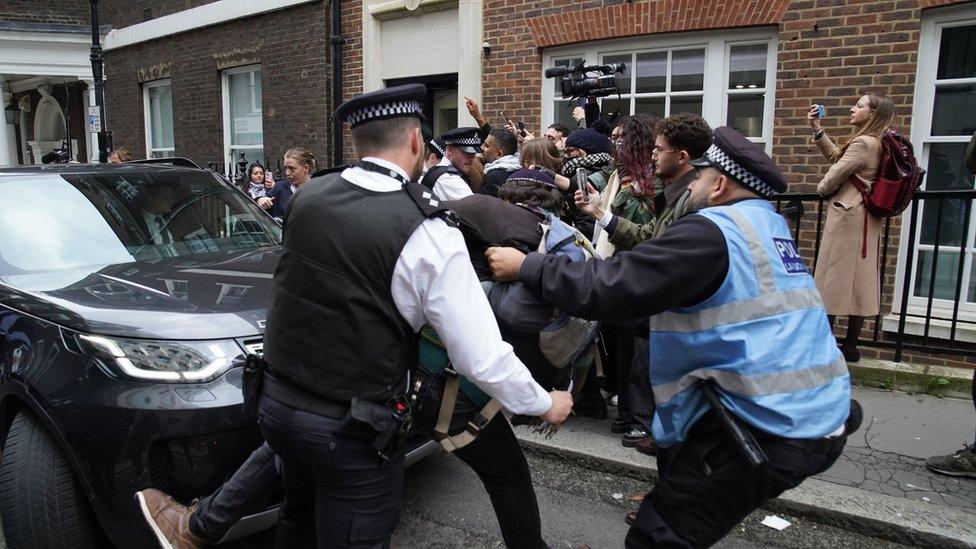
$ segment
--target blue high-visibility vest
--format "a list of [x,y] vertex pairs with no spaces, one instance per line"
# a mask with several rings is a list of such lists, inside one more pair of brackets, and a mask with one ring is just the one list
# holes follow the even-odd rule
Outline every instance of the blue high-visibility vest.
[[831,332],[821,298],[789,232],[787,224],[768,201],[757,199],[702,210],[698,213],[716,224],[725,236],[729,257],[728,273],[715,295],[692,307],[675,309],[650,317],[650,375],[657,406],[652,431],[656,443],[664,448],[684,440],[690,428],[709,409],[698,383],[700,379],[714,379],[720,399],[734,415],[755,428],[777,436],[802,439],[821,438],[836,432],[848,417],[850,406],[850,376]]

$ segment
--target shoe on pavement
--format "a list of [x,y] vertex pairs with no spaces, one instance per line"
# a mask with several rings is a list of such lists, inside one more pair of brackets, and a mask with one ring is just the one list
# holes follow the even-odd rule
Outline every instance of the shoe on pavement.
[[616,407],[618,406],[618,395],[613,395],[608,401],[611,406]]
[[953,476],[963,477],[976,478],[976,447],[975,443],[964,448],[952,454],[947,455],[930,457],[926,461],[928,468],[937,473]]
[[629,525],[633,525],[636,520],[637,515],[637,511],[631,511],[626,514],[625,518],[625,522]]
[[650,435],[637,441],[635,445],[635,449],[639,452],[643,454],[651,456],[655,456],[657,449],[653,439]]
[[622,434],[627,432],[632,429],[632,422],[624,418],[618,417],[614,419],[611,425],[611,433],[616,434]]
[[648,437],[649,433],[642,428],[634,426],[630,431],[623,435],[622,440],[622,445],[626,447],[635,447],[638,441],[643,438]]
[[195,505],[191,507],[187,507],[177,502],[173,498],[161,491],[154,489],[147,489],[136,493],[136,500],[147,523],[163,549],[202,549],[205,545],[205,540],[192,534],[189,529],[189,519],[195,509]]

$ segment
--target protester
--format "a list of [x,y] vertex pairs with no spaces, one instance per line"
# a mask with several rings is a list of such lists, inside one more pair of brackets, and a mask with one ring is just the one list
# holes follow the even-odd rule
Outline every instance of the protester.
[[829,198],[820,249],[815,268],[815,278],[832,325],[839,314],[848,316],[847,334],[843,346],[844,357],[850,362],[857,362],[860,358],[857,344],[865,316],[878,315],[880,308],[879,253],[882,222],[864,207],[862,194],[851,180],[855,177],[868,191],[877,179],[881,153],[880,137],[893,121],[894,105],[886,94],[872,93],[860,97],[852,109],[849,121],[854,133],[845,145],[837,147],[821,127],[817,104],[812,106],[806,117],[814,133],[813,138],[824,157],[834,163],[816,187],[819,194]]
[[556,146],[557,150],[561,153],[565,151],[565,142],[571,131],[564,124],[556,122],[550,125],[544,133],[544,137],[550,140]]
[[125,147],[121,147],[114,150],[109,154],[108,159],[108,163],[121,163],[133,161],[134,157]]
[[[687,203],[690,214],[670,226],[663,235],[609,260],[573,264],[553,255],[525,254],[511,248],[490,248],[487,253],[496,280],[518,280],[567,313],[607,322],[650,317],[650,376],[657,402],[653,430],[658,449],[659,481],[644,499],[626,539],[628,547],[703,547],[715,543],[761,504],[831,466],[839,456],[851,429],[844,425],[850,415],[850,376],[834,341],[815,284],[798,255],[787,224],[767,199],[774,193],[786,191],[787,184],[779,170],[761,148],[733,130],[718,128],[705,157],[693,163],[700,170]],[[705,396],[709,390],[766,456],[753,467]]]
[[484,170],[484,180],[478,193],[497,197],[499,187],[504,184],[508,177],[521,167],[517,149],[518,144],[516,136],[504,129],[492,129],[482,146],[485,161]]
[[[469,264],[463,239],[443,207],[423,188],[409,183],[420,175],[425,150],[419,123],[426,88],[410,84],[363,94],[341,105],[335,114],[349,123],[354,148],[362,160],[354,167],[325,177],[297,195],[287,212],[281,257],[272,288],[264,346],[267,369],[260,405],[261,426],[268,444],[282,460],[286,496],[279,523],[281,547],[315,540],[323,549],[362,541],[366,534],[375,545],[387,544],[397,523],[403,487],[403,458],[397,447],[387,447],[388,460],[381,459],[369,444],[390,429],[400,429],[399,421],[378,420],[392,416],[386,404],[406,391],[406,375],[418,353],[416,334],[428,321],[446,347],[452,366],[513,413],[535,416],[553,424],[562,424],[571,409],[571,396],[562,392],[545,392],[501,339],[483,291]],[[447,133],[447,154],[468,144]],[[350,413],[376,421],[350,424],[341,420]],[[369,524],[369,531],[349,526]]]
[[253,162],[248,169],[248,185],[247,192],[252,199],[256,200],[267,195],[268,191],[264,166],[257,162]]
[[258,198],[257,204],[264,209],[269,210],[272,216],[278,218],[283,218],[293,194],[311,179],[310,174],[316,170],[316,163],[314,155],[310,150],[299,147],[294,147],[285,152],[284,159],[284,168],[286,179],[275,183],[274,188],[267,192],[265,197]]

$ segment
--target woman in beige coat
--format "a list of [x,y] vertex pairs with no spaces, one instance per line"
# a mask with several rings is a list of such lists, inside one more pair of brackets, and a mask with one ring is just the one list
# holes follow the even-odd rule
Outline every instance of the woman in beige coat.
[[817,106],[813,106],[807,116],[814,133],[814,140],[823,155],[833,163],[818,185],[818,193],[828,198],[820,250],[815,269],[815,278],[832,326],[838,315],[848,315],[848,327],[842,350],[846,359],[851,362],[859,361],[857,342],[865,316],[878,315],[880,308],[879,253],[882,221],[865,210],[862,194],[852,181],[855,177],[868,191],[876,180],[881,152],[880,138],[891,123],[894,113],[892,100],[886,95],[872,93],[861,97],[851,111],[850,123],[854,129],[853,135],[844,146],[837,147],[822,130]]

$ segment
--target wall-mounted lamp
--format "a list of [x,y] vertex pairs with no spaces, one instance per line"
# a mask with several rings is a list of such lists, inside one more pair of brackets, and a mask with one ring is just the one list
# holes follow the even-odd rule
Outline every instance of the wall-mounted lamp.
[[489,57],[492,49],[491,45],[489,42],[485,41],[482,45],[483,52],[485,58]]
[[10,104],[4,108],[5,120],[7,124],[14,125],[19,123],[19,118],[20,110],[16,102],[12,100]]

